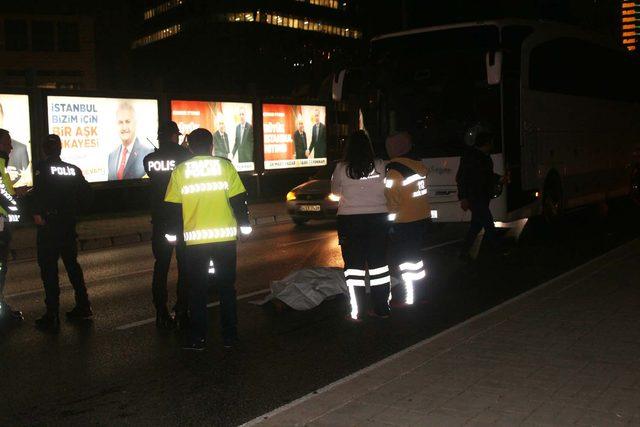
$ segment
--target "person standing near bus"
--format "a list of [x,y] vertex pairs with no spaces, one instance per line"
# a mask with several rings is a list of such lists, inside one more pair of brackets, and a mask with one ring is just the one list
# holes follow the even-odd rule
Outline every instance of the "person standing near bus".
[[[180,164],[191,157],[189,151],[178,144],[180,133],[177,124],[173,121],[169,121],[159,126],[158,135],[159,148],[145,157],[143,161],[145,171],[151,182],[152,251],[155,259],[152,282],[153,303],[156,309],[156,326],[161,329],[172,329],[177,322],[180,328],[185,327],[188,323],[187,283],[184,262],[184,243],[182,233],[182,219],[180,206],[164,201],[167,188],[173,170]],[[177,301],[175,307],[175,319],[171,315],[167,307],[168,296],[167,287],[167,278],[174,246],[178,268]]]
[[424,300],[426,292],[425,282],[426,272],[421,250],[430,212],[427,196],[426,180],[428,171],[426,167],[414,153],[411,136],[406,132],[400,132],[387,138],[386,143],[387,152],[391,159],[386,168],[385,193],[391,226],[390,231],[390,251],[394,264],[402,278],[404,286],[404,297],[401,302],[392,301],[394,305],[412,305],[415,301]]
[[460,164],[456,176],[460,206],[465,212],[471,210],[471,222],[459,255],[460,259],[467,262],[472,260],[470,251],[479,232],[484,228],[484,237],[491,245],[496,246],[498,242],[494,221],[490,208],[490,201],[496,194],[497,185],[505,182],[506,178],[494,173],[493,162],[490,155],[493,145],[493,135],[487,130],[473,128],[467,132],[465,140],[469,147],[461,157]]
[[343,161],[338,163],[332,176],[331,185],[332,193],[340,197],[337,218],[338,235],[344,263],[344,275],[349,292],[350,310],[349,319],[357,321],[362,319],[362,312],[365,306],[365,279],[368,274],[374,309],[369,314],[375,317],[387,318],[390,314],[388,300],[390,289],[390,273],[386,257],[387,217],[387,209],[384,193],[385,166],[383,160],[375,158],[371,143],[365,131],[356,131],[348,140]]
[[183,234],[186,245],[185,255],[189,287],[189,307],[191,314],[189,337],[182,349],[201,351],[206,348],[207,322],[207,292],[211,274],[219,291],[223,344],[225,348],[232,348],[237,340],[236,290],[234,286],[236,278],[236,243],[238,225],[242,234],[246,235],[251,233],[247,205],[247,193],[236,170],[229,159],[212,156],[213,136],[208,130],[199,128],[189,134],[189,145],[194,157],[177,166],[171,175],[164,201],[181,205],[183,224]]

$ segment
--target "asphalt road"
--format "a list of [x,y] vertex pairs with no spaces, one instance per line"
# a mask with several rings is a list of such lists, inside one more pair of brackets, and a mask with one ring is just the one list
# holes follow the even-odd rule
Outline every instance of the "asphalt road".
[[[220,344],[217,307],[212,307],[209,349],[201,354],[185,353],[178,348],[182,337],[178,333],[157,331],[150,320],[155,314],[151,303],[150,280],[153,261],[149,245],[137,245],[81,254],[95,314],[94,322],[79,324],[64,323],[58,335],[44,334],[33,328],[33,322],[44,310],[37,266],[32,260],[10,264],[7,291],[9,303],[23,310],[27,319],[21,326],[0,331],[0,425],[197,425],[237,425],[299,397],[437,333],[568,270],[640,234],[638,211],[625,205],[614,208],[606,221],[595,218],[590,212],[581,212],[552,229],[530,220],[517,241],[509,241],[509,256],[482,252],[473,266],[457,261],[458,242],[465,228],[455,225],[433,230],[425,245],[425,258],[429,272],[429,304],[394,311],[390,320],[368,320],[356,325],[345,320],[346,302],[339,297],[307,312],[277,311],[270,305],[259,307],[248,302],[260,298],[271,280],[282,278],[294,269],[316,266],[342,266],[333,222],[318,222],[301,228],[288,224],[257,228],[251,239],[239,244],[238,294],[244,297],[239,305],[241,346],[225,353]],[[61,298],[63,310],[73,306],[73,292],[66,284]]]

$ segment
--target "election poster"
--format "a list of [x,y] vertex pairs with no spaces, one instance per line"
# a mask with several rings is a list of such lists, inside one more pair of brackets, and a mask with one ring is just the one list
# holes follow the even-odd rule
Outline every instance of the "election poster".
[[32,158],[29,107],[29,100],[28,95],[14,94],[0,94],[0,128],[7,130],[10,134],[12,144],[12,148],[6,168],[14,187],[28,186],[32,186],[33,182],[32,171]]
[[325,106],[277,104],[263,104],[264,163],[265,170],[293,168],[322,166],[327,164],[326,107]]
[[255,170],[254,157],[254,146],[255,142],[253,128],[252,103],[195,101],[189,100],[171,100],[171,112],[172,120],[176,122],[183,136],[198,128],[208,129],[213,135],[213,155],[230,159],[239,172]]
[[146,155],[154,151],[157,144],[158,112],[157,99],[130,99],[70,96],[47,96],[49,132],[58,135],[62,142],[61,159],[79,167],[89,182],[120,181],[145,178],[143,160]]

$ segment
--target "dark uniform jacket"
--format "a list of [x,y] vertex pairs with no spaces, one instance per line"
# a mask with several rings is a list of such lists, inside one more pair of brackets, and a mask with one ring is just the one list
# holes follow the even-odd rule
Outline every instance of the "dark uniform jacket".
[[458,189],[458,196],[460,200],[468,199],[471,202],[488,202],[495,196],[496,190],[496,185],[500,176],[493,172],[493,163],[490,156],[475,148],[470,148],[462,155],[456,177]]
[[146,156],[143,161],[146,174],[149,176],[151,183],[151,190],[150,188],[152,221],[155,226],[163,227],[168,230],[175,227],[181,223],[181,206],[171,203],[164,202],[167,187],[173,170],[181,163],[191,158],[191,153],[186,149],[177,144],[170,143],[162,146]]
[[60,226],[64,229],[75,226],[78,214],[85,210],[91,203],[93,194],[92,189],[77,166],[63,161],[58,157],[50,157],[38,163],[34,173],[35,177],[31,200],[33,213],[42,216],[46,223],[45,228]]

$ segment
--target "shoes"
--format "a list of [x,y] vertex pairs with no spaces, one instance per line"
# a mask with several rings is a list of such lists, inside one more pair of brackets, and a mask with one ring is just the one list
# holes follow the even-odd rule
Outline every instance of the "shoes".
[[375,312],[375,311],[372,310],[368,312],[368,316],[372,318],[385,319],[386,319],[390,318],[390,314],[386,314],[382,315]]
[[197,340],[190,340],[185,343],[182,347],[183,350],[188,351],[204,351],[206,348],[206,343],[205,339],[201,339]]
[[168,311],[164,310],[163,312],[162,310],[157,312],[156,319],[156,328],[164,330],[171,330],[176,326],[176,322],[174,318],[170,315]]
[[93,314],[91,309],[89,306],[85,307],[76,306],[72,311],[66,312],[66,316],[68,320],[87,320],[92,318]]
[[178,330],[186,330],[189,328],[190,322],[190,318],[187,312],[176,312],[174,319],[174,321]]
[[223,340],[223,345],[224,349],[231,349],[237,346],[237,345],[239,341],[237,336],[233,337],[224,337]]
[[5,320],[15,322],[20,322],[24,320],[23,315],[21,311],[12,309],[12,307],[5,302],[0,299],[0,321]]
[[51,311],[47,311],[44,315],[35,321],[35,325],[37,329],[50,332],[55,332],[59,331],[60,327],[60,322],[58,313]]

